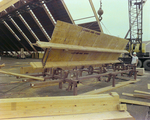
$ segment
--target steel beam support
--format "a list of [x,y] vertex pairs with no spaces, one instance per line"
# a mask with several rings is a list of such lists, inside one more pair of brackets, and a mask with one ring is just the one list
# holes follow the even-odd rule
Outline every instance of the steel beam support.
[[20,19],[26,27],[36,40],[36,41],[40,41],[38,37],[36,35],[28,24],[23,17],[17,10],[16,12]]
[[12,42],[16,47],[20,52],[20,47],[17,46],[12,39],[8,36],[6,32],[0,28],[0,29],[8,39],[12,41]]
[[[4,44],[1,40],[0,44],[1,43],[4,49],[5,50],[8,51],[10,51],[13,55],[14,53]],[[5,47],[6,48],[4,48],[4,47]],[[7,49],[8,50],[6,50],[6,49]]]
[[51,39],[46,31],[38,19],[35,15],[33,11],[31,10],[29,6],[27,6],[27,10],[28,9],[30,14],[39,27],[49,42]]
[[56,22],[52,15],[47,6],[44,2],[45,1],[40,2],[42,3],[42,7],[51,21],[54,26],[56,25]]
[[12,45],[11,47],[11,44],[7,42],[8,41],[3,38],[5,37],[0,36],[3,40],[3,42],[4,42],[9,45],[9,47],[13,50],[18,54],[19,54],[15,49]]
[[103,32],[103,30],[101,26],[100,22],[95,9],[94,6],[93,2],[91,1],[93,0],[89,0],[91,6],[95,17],[97,22],[99,26],[100,31]]
[[21,40],[15,33],[11,28],[6,22],[7,21],[2,20],[3,23],[6,27],[13,35],[20,43],[25,49],[26,50],[27,50],[30,55],[32,53],[20,42]]
[[8,16],[10,20],[17,29],[25,39],[29,44],[36,53],[37,51],[34,47],[31,42],[21,29],[17,24],[12,18],[10,15]]
[[72,24],[76,25],[75,24],[75,23],[67,7],[64,1],[65,0],[61,0],[62,3],[65,9],[68,14],[70,19],[72,22]]
[[7,21],[2,20],[3,23],[14,36],[18,41],[22,41],[21,40],[15,33],[11,28],[6,22]]

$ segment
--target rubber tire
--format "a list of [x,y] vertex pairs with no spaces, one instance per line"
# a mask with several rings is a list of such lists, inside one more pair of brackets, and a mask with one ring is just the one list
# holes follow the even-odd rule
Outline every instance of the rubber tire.
[[146,62],[145,60],[143,65],[145,69],[150,71],[150,60],[146,60]]
[[142,61],[140,60],[138,60],[137,68],[141,68],[142,66]]

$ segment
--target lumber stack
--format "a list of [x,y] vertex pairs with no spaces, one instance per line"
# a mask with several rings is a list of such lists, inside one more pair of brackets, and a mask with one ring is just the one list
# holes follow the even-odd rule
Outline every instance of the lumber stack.
[[[135,92],[134,94],[131,94],[131,93],[122,93],[122,95],[125,95],[125,96],[135,97],[135,98],[150,99],[150,92],[146,92],[146,91],[139,91],[139,90],[134,90],[134,92]],[[149,102],[135,101],[136,100],[120,99],[120,102],[122,102],[122,103],[130,103],[130,104],[143,105],[143,106],[149,106],[150,107],[150,103]],[[136,94],[135,93],[136,93]],[[137,93],[138,93],[138,94]]]
[[143,68],[136,68],[136,70],[137,72],[138,70],[137,75],[143,76],[145,73],[145,69]]
[[[82,115],[87,114],[88,117],[88,113],[92,115],[92,113],[98,116],[99,114],[99,117],[96,119],[101,119],[102,116],[104,117],[102,114],[102,113],[106,114],[117,111],[116,112],[117,115],[118,113],[118,117],[120,117],[119,113],[121,114],[118,110],[125,111],[124,115],[121,116],[120,120],[127,119],[127,118],[134,119],[130,115],[126,113],[126,106],[119,103],[119,96],[117,93],[113,92],[111,94],[91,95],[77,96],[49,97],[21,98],[17,98],[1,99],[0,102],[0,119],[13,118],[32,117],[36,117],[40,116],[41,117],[43,116],[56,117],[64,115],[66,116],[70,115],[70,116],[74,117],[79,114]],[[113,115],[111,116],[115,118],[115,119],[118,118]],[[108,118],[108,116],[107,116],[104,118]],[[99,113],[100,114],[101,114],[101,117],[100,117]],[[86,117],[86,116],[87,115],[83,116]]]

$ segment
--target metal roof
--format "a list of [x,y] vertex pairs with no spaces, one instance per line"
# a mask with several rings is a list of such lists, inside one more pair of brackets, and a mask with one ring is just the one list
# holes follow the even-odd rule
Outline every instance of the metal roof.
[[[67,9],[63,0],[20,0],[14,4],[1,12],[0,13],[0,51],[16,51],[16,53],[22,48],[23,48],[30,53],[30,51],[36,51],[34,52],[41,50],[41,48],[37,48],[31,44],[34,43],[38,40],[43,41],[49,41],[52,35],[55,25],[56,21],[58,20],[74,24],[72,19]],[[78,25],[84,27],[98,31],[100,31],[97,22],[92,22],[88,23]]]

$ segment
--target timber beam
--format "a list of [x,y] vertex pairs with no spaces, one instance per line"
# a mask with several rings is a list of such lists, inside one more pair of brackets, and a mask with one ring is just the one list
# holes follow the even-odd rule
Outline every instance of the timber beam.
[[100,48],[88,47],[84,46],[72,45],[63,44],[55,43],[47,42],[43,42],[37,41],[36,44],[33,45],[35,45],[42,48],[48,48],[59,49],[63,49],[67,51],[70,50],[85,51],[98,52],[102,52],[117,53],[129,53],[125,50],[116,50],[112,49]]
[[42,116],[50,116],[54,115],[58,116],[63,115],[67,115],[91,113],[100,113],[112,111],[119,111],[119,106],[117,105],[120,105],[119,99],[119,95],[117,93],[113,92],[110,94],[93,95],[73,96],[65,96],[59,97],[61,96],[55,97],[43,97],[23,98],[17,98],[1,99],[0,106],[0,117],[1,119],[12,118],[16,118]]
[[31,76],[27,75],[20,74],[16,73],[8,72],[0,70],[0,73],[11,75],[23,78],[30,78],[35,80],[39,80],[43,81],[44,79],[45,78]]

